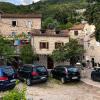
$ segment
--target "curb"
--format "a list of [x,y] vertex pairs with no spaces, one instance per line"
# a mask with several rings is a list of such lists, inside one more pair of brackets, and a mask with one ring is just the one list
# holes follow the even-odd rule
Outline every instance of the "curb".
[[100,86],[98,86],[94,84],[87,82],[81,79],[81,83],[82,82],[86,84],[91,87],[95,88],[99,88],[100,90]]

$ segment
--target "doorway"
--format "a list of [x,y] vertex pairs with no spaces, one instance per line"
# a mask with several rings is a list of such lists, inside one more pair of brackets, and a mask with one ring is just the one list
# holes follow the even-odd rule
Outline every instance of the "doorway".
[[49,56],[47,56],[47,68],[49,69],[53,69],[54,65],[54,63],[53,59]]

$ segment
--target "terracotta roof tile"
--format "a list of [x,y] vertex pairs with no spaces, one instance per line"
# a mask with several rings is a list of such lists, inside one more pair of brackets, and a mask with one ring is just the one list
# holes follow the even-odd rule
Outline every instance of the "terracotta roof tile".
[[43,32],[40,31],[42,30],[34,30],[33,32],[32,30],[32,35],[35,36],[41,36],[54,37],[69,37],[69,31],[67,30],[63,30],[57,33],[53,30],[47,30]]
[[86,24],[79,24],[75,25],[71,28],[69,29],[72,30],[83,30],[85,25]]
[[43,16],[40,14],[33,14],[35,13],[29,14],[13,14],[3,13],[2,15],[1,13],[1,18],[41,18]]

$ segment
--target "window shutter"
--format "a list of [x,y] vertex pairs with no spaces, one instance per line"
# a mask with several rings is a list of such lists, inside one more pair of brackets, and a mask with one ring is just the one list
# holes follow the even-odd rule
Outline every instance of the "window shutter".
[[47,49],[49,49],[49,43],[47,41]]

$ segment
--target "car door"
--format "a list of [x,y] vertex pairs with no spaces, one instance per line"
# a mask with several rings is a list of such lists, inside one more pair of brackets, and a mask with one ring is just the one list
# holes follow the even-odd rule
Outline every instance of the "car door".
[[98,81],[99,80],[100,82],[100,69],[98,69],[95,74]]
[[60,68],[59,71],[59,78],[62,79],[60,78],[65,77],[65,68]]
[[23,72],[24,66],[20,67],[18,70],[18,74],[19,78],[22,78],[24,73]]
[[32,69],[33,68],[27,65],[25,65],[23,69],[23,77],[27,79],[28,78],[30,78],[31,73]]
[[57,79],[60,79],[61,75],[61,68],[57,67],[55,70],[55,75]]
[[53,77],[56,78],[57,78],[57,68],[54,68],[52,71]]

